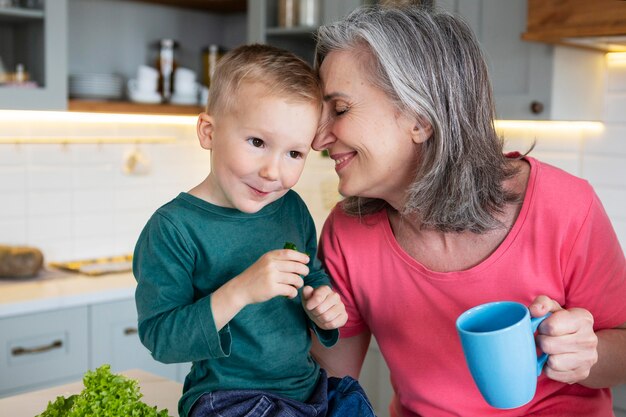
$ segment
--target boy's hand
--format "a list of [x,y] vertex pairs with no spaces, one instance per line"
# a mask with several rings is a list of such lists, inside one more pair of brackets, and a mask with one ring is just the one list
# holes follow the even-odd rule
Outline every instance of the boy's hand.
[[309,272],[308,265],[309,257],[305,254],[292,250],[283,249],[271,251],[263,255],[252,265],[235,278],[238,288],[241,292],[242,300],[244,305],[258,303],[266,301],[277,296],[285,296],[289,298],[295,298],[298,294],[298,290],[304,283],[301,276],[306,276]]
[[342,302],[338,294],[332,290],[329,286],[325,285],[315,289],[309,286],[305,286],[302,291],[302,301],[305,311],[311,320],[320,328],[326,330],[335,329],[341,327],[346,323],[348,318],[345,306]]

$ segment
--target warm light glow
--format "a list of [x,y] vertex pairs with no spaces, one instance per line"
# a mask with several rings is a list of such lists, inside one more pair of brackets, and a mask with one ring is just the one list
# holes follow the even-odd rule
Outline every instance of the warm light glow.
[[612,65],[626,65],[626,52],[611,52],[613,53],[608,53],[606,54],[607,62]]
[[113,136],[109,137],[93,136],[32,136],[4,137],[0,136],[0,144],[111,144],[142,143],[169,143],[177,141],[175,137],[155,137],[149,136],[145,137],[129,136]]
[[516,130],[549,131],[578,131],[583,130],[597,133],[602,132],[604,128],[604,124],[600,122],[588,121],[541,121],[519,120],[496,120],[494,123],[496,129]]
[[197,116],[165,115],[125,114],[95,113],[79,112],[57,111],[35,111],[13,110],[0,110],[0,122],[5,121],[12,122],[16,121],[74,123],[108,123],[164,125],[195,125],[197,121]]

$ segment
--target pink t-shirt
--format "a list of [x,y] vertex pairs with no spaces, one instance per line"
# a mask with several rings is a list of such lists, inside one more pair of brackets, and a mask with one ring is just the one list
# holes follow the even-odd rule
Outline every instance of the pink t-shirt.
[[482,398],[472,379],[465,362],[454,322],[461,312],[478,304],[499,300],[513,300],[529,305],[537,295],[546,294],[566,308],[584,307],[594,315],[596,329],[611,328],[626,322],[626,262],[614,231],[600,202],[589,184],[554,167],[526,157],[532,168],[520,215],[504,241],[486,260],[467,270],[443,273],[431,271],[409,256],[398,244],[393,234],[385,211],[359,219],[347,216],[337,206],[328,218],[321,235],[320,254],[347,308],[349,320],[341,330],[341,337],[353,336],[368,329],[372,332],[390,369],[395,395],[390,408],[392,416],[403,417],[428,416],[560,416],[575,417],[612,416],[610,389],[593,390],[577,384],[569,385],[550,380],[543,373],[539,378],[536,396],[530,404],[513,410],[498,410],[490,407]]

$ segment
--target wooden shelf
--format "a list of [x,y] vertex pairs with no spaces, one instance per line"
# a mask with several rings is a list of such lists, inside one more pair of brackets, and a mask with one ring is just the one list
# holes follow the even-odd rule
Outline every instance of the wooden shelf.
[[188,105],[154,104],[147,104],[119,101],[96,101],[71,99],[68,104],[68,110],[76,112],[114,113],[137,114],[177,115],[191,115],[195,116],[205,110],[202,106]]
[[0,9],[0,21],[10,21],[14,22],[18,21],[43,20],[44,16],[43,10],[28,9],[22,8],[12,7]]

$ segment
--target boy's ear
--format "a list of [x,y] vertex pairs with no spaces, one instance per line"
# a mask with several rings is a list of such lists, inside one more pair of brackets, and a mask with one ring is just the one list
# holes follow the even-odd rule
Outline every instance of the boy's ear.
[[433,134],[433,129],[431,124],[422,120],[418,120],[414,125],[411,132],[411,136],[414,143],[418,144],[426,142]]
[[214,118],[207,113],[205,112],[199,114],[197,125],[197,133],[201,147],[208,150],[212,149],[212,142],[214,130]]

